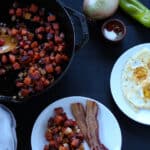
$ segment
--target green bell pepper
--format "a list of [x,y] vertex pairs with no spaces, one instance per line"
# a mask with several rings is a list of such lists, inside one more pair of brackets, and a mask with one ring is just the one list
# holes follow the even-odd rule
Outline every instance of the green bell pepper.
[[133,18],[146,27],[150,28],[150,10],[140,2],[137,0],[120,0],[119,3],[121,9],[123,10]]

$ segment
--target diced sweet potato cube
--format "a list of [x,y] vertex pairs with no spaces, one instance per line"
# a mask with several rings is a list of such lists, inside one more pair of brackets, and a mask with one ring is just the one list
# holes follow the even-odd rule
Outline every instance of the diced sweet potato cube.
[[49,15],[47,18],[48,22],[51,22],[56,20],[56,16],[52,15]]
[[30,12],[35,13],[38,11],[38,6],[37,5],[32,3],[29,9]]

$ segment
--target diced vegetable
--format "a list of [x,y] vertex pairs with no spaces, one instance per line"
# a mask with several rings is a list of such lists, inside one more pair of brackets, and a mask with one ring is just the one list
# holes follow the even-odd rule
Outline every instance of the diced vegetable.
[[[76,121],[73,120],[68,118],[62,107],[58,107],[54,109],[54,116],[50,118],[48,122],[48,126],[46,132],[45,131],[45,136],[46,140],[50,143],[47,145],[45,145],[44,150],[50,150],[54,149],[59,150],[81,150],[80,148],[82,145],[83,140],[83,136],[80,130],[77,125]],[[81,149],[83,150],[83,148]]]
[[[57,20],[55,15],[45,10],[45,8],[41,8],[37,5],[33,3],[31,5],[22,7],[19,3],[14,3],[12,7],[9,11],[10,19],[12,21],[11,27],[6,30],[5,34],[10,37],[14,37],[11,39],[16,39],[17,43],[13,49],[13,50],[1,55],[0,58],[0,62],[1,66],[0,71],[0,75],[6,75],[10,71],[19,72],[16,78],[16,86],[18,90],[18,94],[16,98],[22,98],[36,93],[42,90],[53,83],[62,72],[66,63],[68,64],[69,58],[65,50],[66,46],[65,33],[63,33],[63,29],[60,28],[60,24]],[[55,121],[58,124],[63,121],[61,116],[57,116]],[[4,46],[7,42],[5,40],[0,38],[0,47]],[[31,25],[33,25],[32,31],[31,29]],[[1,37],[2,32],[0,36]]]

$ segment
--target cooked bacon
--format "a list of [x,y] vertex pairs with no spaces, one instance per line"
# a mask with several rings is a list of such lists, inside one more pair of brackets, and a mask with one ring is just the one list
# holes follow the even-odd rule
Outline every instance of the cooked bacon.
[[92,150],[107,150],[107,149],[100,141],[99,136],[98,132],[99,134],[99,130],[98,130],[99,128],[97,119],[98,107],[97,103],[93,101],[88,100],[86,103],[86,117],[87,131],[88,139],[90,139],[89,142],[91,149]]
[[88,143],[89,144],[88,140],[87,131],[87,127],[85,119],[85,111],[83,105],[80,103],[75,103],[71,104],[72,115],[73,114],[78,125],[85,139]]
[[97,119],[98,107],[96,102],[88,100],[86,104],[86,112],[84,109],[83,105],[80,103],[75,103],[71,104],[71,108],[72,112],[81,131],[84,136],[85,139],[90,147],[91,150],[108,150],[101,142],[99,138],[99,128]]

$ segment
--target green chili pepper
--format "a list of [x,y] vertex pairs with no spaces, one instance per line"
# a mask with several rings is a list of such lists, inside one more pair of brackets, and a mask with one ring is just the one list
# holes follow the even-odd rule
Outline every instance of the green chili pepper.
[[150,28],[150,10],[140,2],[137,0],[120,0],[120,3],[119,4],[122,9],[123,10],[133,18],[146,27]]

